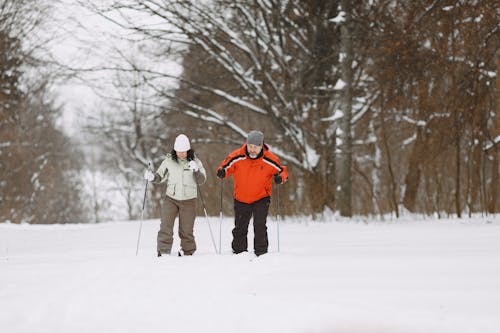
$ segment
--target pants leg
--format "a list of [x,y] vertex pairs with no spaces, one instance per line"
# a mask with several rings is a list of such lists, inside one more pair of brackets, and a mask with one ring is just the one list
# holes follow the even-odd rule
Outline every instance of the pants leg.
[[157,236],[157,251],[163,254],[170,254],[173,241],[173,230],[175,219],[178,213],[179,209],[173,200],[167,197],[162,201],[161,208],[161,220],[160,229]]
[[254,250],[256,255],[258,256],[268,252],[268,240],[267,227],[266,225],[268,212],[270,204],[270,197],[265,197],[252,204],[254,220],[253,222],[254,230]]
[[235,226],[232,232],[233,236],[232,247],[234,253],[240,253],[246,251],[248,246],[247,241],[248,226],[252,215],[252,208],[250,204],[247,204],[234,200],[235,222]]
[[196,250],[196,246],[194,234],[193,230],[196,214],[196,199],[190,199],[188,200],[178,201],[179,205],[179,235],[181,242],[181,247],[185,255],[192,255]]

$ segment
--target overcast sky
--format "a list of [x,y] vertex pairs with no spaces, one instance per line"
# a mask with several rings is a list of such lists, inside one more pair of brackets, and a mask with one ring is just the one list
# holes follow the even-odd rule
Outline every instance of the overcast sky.
[[[128,39],[133,38],[129,32],[108,20],[84,8],[74,0],[60,0],[56,7],[54,26],[49,29],[54,31],[55,40],[51,45],[51,49],[57,62],[73,68],[90,68],[111,66],[124,61],[121,57],[133,58],[146,66],[178,75],[181,73],[181,67],[173,61],[165,61],[161,63],[153,63],[151,59],[140,53],[139,48],[145,46],[138,43],[133,43]],[[78,79],[65,80],[56,86],[59,102],[65,105],[61,124],[68,134],[76,135],[86,116],[105,107],[103,101],[88,85],[93,85],[102,93],[108,91],[111,95],[110,84],[114,77],[113,73],[108,71],[81,74]],[[150,21],[150,18],[137,16],[136,20]]]

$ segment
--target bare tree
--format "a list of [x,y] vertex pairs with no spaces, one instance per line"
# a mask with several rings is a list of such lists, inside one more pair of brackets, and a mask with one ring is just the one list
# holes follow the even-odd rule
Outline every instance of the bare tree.
[[[132,1],[118,2],[106,9],[93,8],[111,19],[117,12],[122,19],[119,23],[159,43],[182,42],[199,50],[209,58],[226,80],[218,85],[203,84],[196,78],[178,77],[182,87],[190,89],[191,94],[210,96],[211,102],[204,105],[167,90],[155,83],[155,79],[169,77],[167,73],[141,70],[147,83],[169,102],[166,111],[180,113],[220,129],[221,136],[215,136],[213,130],[206,142],[242,142],[251,126],[262,126],[266,128],[266,141],[271,144],[279,156],[307,177],[317,179],[319,186],[312,184],[308,192],[320,194],[319,200],[312,200],[320,211],[327,205],[333,207],[335,187],[333,162],[335,158],[335,123],[338,119],[331,118],[339,103],[331,97],[340,95],[335,85],[340,78],[340,73],[334,64],[338,62],[338,25],[332,20],[339,12],[338,1],[293,3],[286,3],[277,0],[246,2],[218,1],[208,3],[193,1]],[[164,24],[152,26],[139,25],[127,19],[127,15],[131,10],[150,14],[153,20],[161,20]],[[242,116],[257,119],[256,123],[241,123]]]
[[0,155],[2,156],[0,164],[0,199],[2,203],[0,210],[0,221],[40,223],[69,222],[81,221],[84,214],[80,200],[80,183],[78,174],[79,168],[76,150],[70,148],[71,144],[68,139],[56,125],[56,121],[61,111],[56,105],[50,92],[53,77],[50,75],[42,76],[38,66],[44,63],[44,39],[37,40],[30,37],[35,36],[51,6],[26,0],[16,1],[0,0]]
[[498,147],[500,144],[500,48],[496,50],[496,64],[497,62],[496,71],[496,90],[495,94],[496,98],[495,100],[496,114],[493,123],[492,137],[494,138],[492,147],[494,147],[492,154],[493,156],[491,167],[491,184],[491,189],[490,200],[488,204],[488,213],[494,213],[498,211],[498,205],[499,207],[498,199],[500,195],[500,148]]
[[[237,146],[243,141],[248,130],[260,126],[266,133],[266,140],[296,175],[297,181],[284,200],[290,208],[298,201],[305,212],[322,212],[325,207],[340,208],[342,215],[371,212],[400,214],[402,208],[415,212],[433,213],[443,211],[460,215],[463,210],[484,210],[487,202],[498,201],[491,189],[495,174],[489,154],[495,146],[491,107],[494,94],[491,72],[495,68],[492,49],[498,40],[498,26],[494,18],[499,6],[489,2],[461,2],[449,5],[439,1],[400,2],[384,0],[366,2],[257,0],[253,1],[129,1],[113,1],[111,6],[98,7],[85,0],[86,6],[132,32],[136,38],[154,45],[158,52],[148,52],[149,58],[159,61],[178,57],[182,59],[183,73],[179,75],[141,65],[117,66],[117,71],[136,73],[145,87],[155,92],[153,108],[167,135],[160,137],[161,127],[151,129],[148,144],[166,147],[173,134],[181,129],[190,130],[212,167],[229,146]],[[143,162],[152,154],[135,144],[126,150],[129,161]],[[176,80],[179,87],[166,89],[158,80]],[[134,14],[148,17],[153,24],[134,19]],[[141,134],[131,125],[137,121],[128,119],[130,133]],[[215,190],[216,182],[209,182],[210,191]],[[335,195],[338,184],[341,190]]]
[[339,165],[339,186],[338,205],[341,216],[352,217],[351,199],[352,187],[352,134],[351,130],[352,114],[352,109],[353,71],[352,67],[353,59],[352,22],[351,2],[347,0],[342,0],[341,3],[342,12],[345,16],[341,29],[342,68],[342,80],[344,84],[343,91],[343,97],[342,106],[343,116],[341,128],[341,138],[342,142],[340,146],[341,154]]

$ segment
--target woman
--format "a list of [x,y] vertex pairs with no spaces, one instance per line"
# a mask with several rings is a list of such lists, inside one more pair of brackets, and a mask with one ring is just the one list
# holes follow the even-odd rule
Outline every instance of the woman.
[[193,230],[196,213],[197,184],[203,184],[206,179],[206,173],[202,163],[195,155],[188,138],[185,134],[181,134],[176,137],[173,150],[164,160],[155,173],[147,169],[143,178],[154,183],[166,183],[166,195],[161,206],[161,223],[157,238],[157,253],[158,257],[165,255],[170,254],[173,241],[173,230],[175,218],[179,215],[179,235],[181,242],[181,249],[178,253],[179,256],[186,255],[192,255],[196,249],[196,245]]

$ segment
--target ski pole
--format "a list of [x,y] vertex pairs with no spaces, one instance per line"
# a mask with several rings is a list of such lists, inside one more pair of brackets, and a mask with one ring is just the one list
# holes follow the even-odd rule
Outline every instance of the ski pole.
[[200,196],[204,212],[206,218],[210,233],[212,241],[214,247],[215,253],[217,253],[217,249],[211,226],[210,224],[203,197],[198,183],[196,182],[199,195]]
[[280,235],[279,231],[280,213],[280,189],[279,191],[280,185],[278,185],[277,188],[277,246],[278,254],[280,251]]
[[[144,211],[146,199],[148,183],[148,180],[146,180],[144,195],[143,199],[143,203],[142,207],[140,225],[138,235],[136,251],[136,257],[138,254],[139,246],[142,228],[142,225],[144,217]],[[151,170],[152,168],[152,163],[150,160],[148,163],[148,169]]]
[[223,180],[221,180],[221,184],[220,201],[220,216],[219,235],[219,254],[221,254],[221,243],[222,229],[223,211]]

